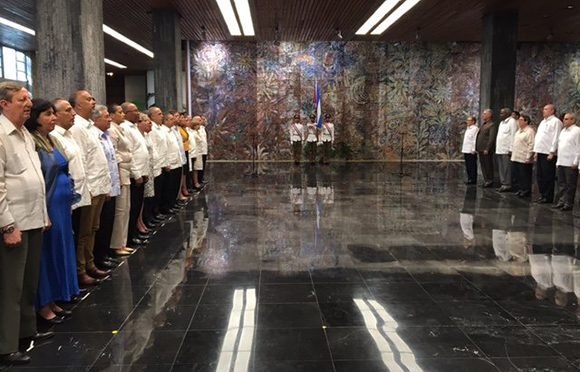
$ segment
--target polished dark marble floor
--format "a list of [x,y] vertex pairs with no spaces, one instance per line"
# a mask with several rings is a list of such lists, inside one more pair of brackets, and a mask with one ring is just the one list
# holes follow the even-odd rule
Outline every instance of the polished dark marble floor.
[[364,163],[299,169],[286,164],[269,164],[253,169],[244,164],[212,164],[210,186],[155,235],[150,245],[130,257],[111,277],[75,308],[73,318],[55,329],[59,334],[50,342],[35,346],[31,353],[34,362],[22,370],[53,371],[293,371],[339,372],[344,371],[573,371],[580,367],[580,332],[577,294],[580,295],[580,261],[576,260],[580,222],[572,215],[492,190],[464,187],[461,163],[406,164],[406,176],[400,179],[397,165]]

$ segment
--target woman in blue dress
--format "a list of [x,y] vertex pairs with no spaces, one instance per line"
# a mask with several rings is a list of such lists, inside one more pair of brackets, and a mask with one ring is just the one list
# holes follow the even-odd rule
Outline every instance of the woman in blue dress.
[[34,99],[30,117],[25,124],[27,128],[34,137],[41,164],[43,175],[45,179],[46,189],[47,210],[53,226],[44,233],[38,291],[37,296],[37,311],[41,319],[51,324],[59,324],[70,313],[57,306],[55,302],[60,301],[67,302],[80,293],[76,271],[76,253],[73,237],[71,211],[74,195],[74,188],[68,170],[68,161],[63,154],[62,146],[49,134],[55,127],[56,118],[54,106],[50,102],[40,99]]

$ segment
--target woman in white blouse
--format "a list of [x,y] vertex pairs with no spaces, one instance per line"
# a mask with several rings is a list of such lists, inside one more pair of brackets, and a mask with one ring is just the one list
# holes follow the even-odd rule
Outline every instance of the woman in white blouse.
[[512,150],[511,160],[516,171],[517,184],[520,190],[515,194],[521,197],[529,197],[531,193],[532,172],[533,168],[534,156],[533,150],[535,135],[535,131],[530,126],[531,118],[527,115],[521,115],[518,121],[518,129],[515,135]]

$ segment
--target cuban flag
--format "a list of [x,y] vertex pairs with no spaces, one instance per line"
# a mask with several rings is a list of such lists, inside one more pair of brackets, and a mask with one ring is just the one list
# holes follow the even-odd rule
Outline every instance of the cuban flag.
[[323,121],[322,114],[322,97],[321,88],[319,83],[316,79],[315,86],[314,104],[316,108],[316,118],[317,128],[322,128]]

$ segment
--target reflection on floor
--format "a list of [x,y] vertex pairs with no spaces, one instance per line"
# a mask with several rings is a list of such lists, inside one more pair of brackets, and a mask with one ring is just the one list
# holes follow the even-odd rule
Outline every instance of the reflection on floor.
[[211,186],[153,238],[151,245],[135,254],[74,310],[74,318],[55,329],[59,334],[50,343],[35,346],[29,370],[43,371],[334,371],[573,371],[580,366],[580,331],[576,299],[580,292],[580,263],[577,259],[578,221],[571,215],[488,189],[464,187],[462,164],[430,164],[406,164],[407,177],[399,178],[397,165],[357,164],[304,168],[280,164],[244,173],[244,164],[213,164]]

